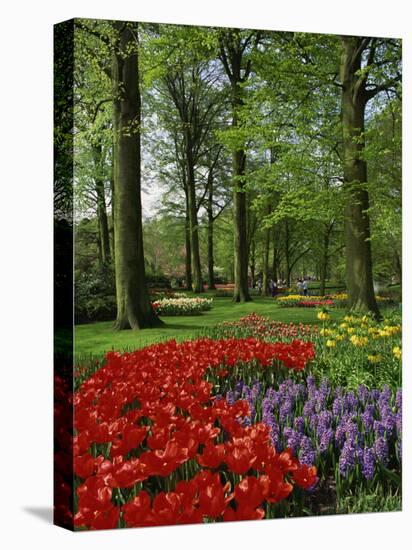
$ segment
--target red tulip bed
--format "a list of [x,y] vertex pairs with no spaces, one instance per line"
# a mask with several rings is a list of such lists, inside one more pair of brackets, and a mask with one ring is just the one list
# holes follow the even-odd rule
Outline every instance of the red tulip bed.
[[131,353],[108,352],[105,364],[80,385],[74,395],[75,421],[74,452],[75,485],[74,490],[75,510],[74,521],[76,529],[98,529],[269,518],[290,514],[300,516],[305,499],[317,482],[316,468],[299,462],[289,448],[279,452],[273,447],[268,427],[262,423],[250,424],[249,403],[243,399],[230,404],[219,396],[240,377],[244,380],[271,380],[286,373],[300,373],[314,357],[313,343],[300,341],[269,343],[250,338],[200,339],[179,343],[173,341],[149,346]]

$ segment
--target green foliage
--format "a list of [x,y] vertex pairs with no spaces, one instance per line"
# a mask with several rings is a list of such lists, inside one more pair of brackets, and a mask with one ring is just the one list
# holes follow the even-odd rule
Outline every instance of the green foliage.
[[75,320],[76,324],[100,321],[113,320],[116,315],[115,285],[113,268],[110,264],[101,268],[96,268],[86,273],[79,274],[75,280]]

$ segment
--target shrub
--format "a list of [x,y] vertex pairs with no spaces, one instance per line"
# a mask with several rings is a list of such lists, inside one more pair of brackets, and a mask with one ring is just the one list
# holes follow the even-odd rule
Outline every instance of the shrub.
[[169,278],[165,276],[161,275],[152,275],[148,274],[150,275],[146,275],[146,281],[148,288],[169,289],[171,289],[171,282]]
[[76,275],[75,282],[75,321],[77,324],[98,321],[105,321],[114,319],[116,315],[115,280],[113,267],[110,264],[102,268],[95,269],[89,272]]

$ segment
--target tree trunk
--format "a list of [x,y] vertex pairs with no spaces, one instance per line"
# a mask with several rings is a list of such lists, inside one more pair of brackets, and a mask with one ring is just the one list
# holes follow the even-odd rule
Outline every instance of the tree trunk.
[[245,173],[245,154],[243,150],[239,150],[233,153],[233,168],[234,186],[233,199],[234,221],[234,266],[235,284],[233,301],[238,302],[244,302],[251,301],[248,288],[248,260],[247,237],[247,221],[246,192],[243,182],[238,179],[243,177]]
[[365,84],[365,78],[360,76],[361,66],[360,42],[362,38],[344,36],[342,40],[342,52],[340,69],[342,86],[342,96],[341,100],[344,162],[344,185],[347,195],[347,202],[345,212],[346,273],[347,278],[348,302],[350,309],[357,311],[370,311],[379,317],[379,312],[374,292],[373,281],[372,258],[370,238],[369,205],[369,198],[367,188],[367,166],[364,157],[365,144],[364,139],[364,121],[366,101]]
[[208,203],[207,207],[208,225],[207,249],[208,267],[208,286],[209,290],[215,289],[214,272],[214,228],[213,205],[213,177],[210,175],[208,183]]
[[163,324],[153,311],[146,286],[145,273],[140,186],[141,182],[140,151],[140,135],[141,113],[138,66],[137,23],[132,31],[128,23],[119,22],[114,25],[119,33],[118,47],[113,54],[113,68],[112,75],[115,98],[114,102],[115,140],[114,173],[115,268],[116,278],[117,316],[115,329],[134,329],[157,326]]
[[192,291],[192,284],[191,251],[190,228],[189,202],[187,186],[185,182],[185,199],[186,203],[185,216],[185,271],[186,289]]
[[93,147],[93,153],[95,169],[95,189],[97,197],[97,214],[99,234],[101,263],[104,265],[110,262],[110,240],[105,198],[104,181],[101,173],[102,163],[102,148],[101,144],[95,144]]
[[[244,148],[241,147],[233,151],[232,160],[234,235],[234,292],[233,301],[238,302],[251,301],[248,286],[248,252],[247,229],[247,211],[246,190],[244,181],[246,156]],[[235,131],[242,124],[239,120],[239,110],[244,104],[242,96],[243,90],[242,86],[250,75],[250,60],[243,66],[244,73],[242,77],[242,66],[243,56],[246,46],[242,41],[239,29],[232,29],[221,35],[220,42],[220,56],[226,73],[229,78],[231,86],[232,118],[232,127]]]
[[254,288],[256,280],[256,248],[255,239],[256,238],[252,237],[251,244],[250,262],[251,282],[251,287]]
[[262,288],[261,292],[262,296],[269,296],[269,258],[270,236],[270,230],[268,227],[265,231],[264,251],[263,256],[263,271]]
[[331,228],[328,223],[324,228],[323,241],[323,245],[322,256],[320,266],[320,290],[319,295],[324,296],[325,295],[327,274],[329,255],[329,248],[330,234]]
[[193,281],[192,285],[194,294],[204,292],[201,269],[199,242],[197,210],[195,184],[194,166],[193,159],[191,138],[188,131],[185,133],[186,147],[187,171],[188,201],[189,205],[190,239],[191,257],[192,273]]
[[289,225],[287,220],[285,220],[285,239],[284,244],[285,248],[284,253],[285,251],[285,259],[286,275],[287,287],[290,288],[291,286],[291,263],[290,252],[289,229]]
[[111,226],[109,231],[111,239],[111,254],[114,262],[115,256],[115,249],[114,226],[114,145],[113,143],[112,154],[112,160],[111,173],[110,182],[111,204]]
[[275,226],[273,229],[273,253],[272,268],[274,281],[277,282],[280,277],[279,270],[279,251],[277,241],[278,236],[277,231]]

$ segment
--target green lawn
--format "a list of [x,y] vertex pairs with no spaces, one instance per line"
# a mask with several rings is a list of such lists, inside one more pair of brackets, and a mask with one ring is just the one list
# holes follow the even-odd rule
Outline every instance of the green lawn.
[[[77,358],[92,355],[98,356],[111,349],[120,350],[133,350],[149,344],[173,338],[180,341],[191,338],[200,333],[203,329],[225,321],[236,320],[250,313],[254,312],[260,315],[269,317],[277,321],[290,322],[317,323],[316,310],[311,308],[281,308],[274,302],[273,298],[254,297],[253,302],[238,304],[233,303],[230,298],[214,298],[213,308],[209,311],[197,316],[181,317],[161,317],[165,324],[163,328],[148,329],[137,331],[114,331],[112,322],[103,322],[75,326],[75,349]],[[331,310],[332,319],[338,319],[345,314],[343,310]]]

